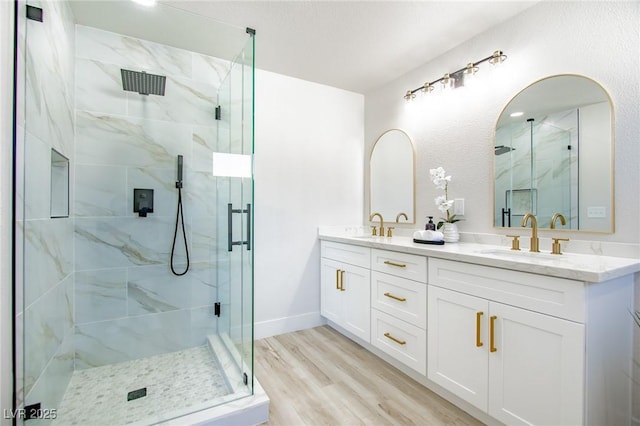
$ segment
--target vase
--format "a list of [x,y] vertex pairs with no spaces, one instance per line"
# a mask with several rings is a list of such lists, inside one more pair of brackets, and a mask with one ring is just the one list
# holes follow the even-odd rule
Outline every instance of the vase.
[[442,231],[444,236],[444,241],[448,243],[458,242],[460,238],[460,233],[459,235],[457,224],[453,223],[444,222]]

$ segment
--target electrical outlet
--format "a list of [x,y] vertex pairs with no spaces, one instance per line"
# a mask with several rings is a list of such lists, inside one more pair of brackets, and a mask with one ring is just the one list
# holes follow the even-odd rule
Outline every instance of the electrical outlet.
[[588,218],[605,218],[606,216],[606,208],[604,207],[588,207],[587,210],[587,214]]
[[454,199],[454,214],[457,215],[464,215],[464,199],[460,198],[456,199]]

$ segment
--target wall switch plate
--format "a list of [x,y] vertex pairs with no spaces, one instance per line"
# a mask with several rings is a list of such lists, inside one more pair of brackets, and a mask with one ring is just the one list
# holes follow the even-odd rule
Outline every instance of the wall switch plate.
[[587,210],[587,214],[588,218],[605,218],[606,216],[606,207],[588,207]]
[[454,199],[454,212],[452,212],[456,215],[464,215],[464,199],[460,198],[456,199]]

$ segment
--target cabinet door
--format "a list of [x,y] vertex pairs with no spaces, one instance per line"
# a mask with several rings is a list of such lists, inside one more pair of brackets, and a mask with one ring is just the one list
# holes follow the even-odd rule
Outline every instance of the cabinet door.
[[321,315],[337,324],[342,325],[342,306],[343,302],[342,292],[339,287],[339,276],[342,269],[342,264],[336,261],[322,258],[321,261]]
[[506,424],[555,425],[574,425],[583,423],[584,326],[581,324],[497,303],[490,302],[491,317],[495,316],[494,324],[495,350],[489,354],[489,415]]
[[365,341],[370,343],[370,270],[364,268],[348,265],[344,265],[341,281],[341,285],[343,301],[343,327]]
[[488,354],[489,338],[487,326],[487,320],[489,304],[487,300],[428,285],[428,378],[448,390],[486,412],[488,401]]

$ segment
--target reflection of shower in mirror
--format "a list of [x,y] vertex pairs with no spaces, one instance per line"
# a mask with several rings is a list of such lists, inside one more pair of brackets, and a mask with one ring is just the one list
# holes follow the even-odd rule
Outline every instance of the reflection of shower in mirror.
[[511,151],[516,149],[515,148],[504,146],[506,145],[498,145],[500,146],[495,146],[495,155],[497,156]]

